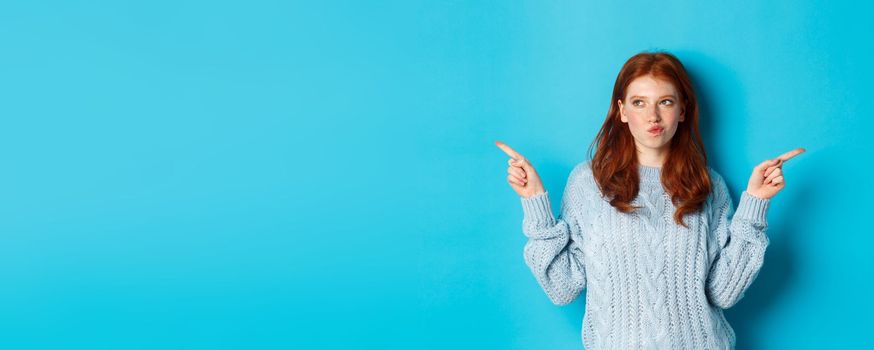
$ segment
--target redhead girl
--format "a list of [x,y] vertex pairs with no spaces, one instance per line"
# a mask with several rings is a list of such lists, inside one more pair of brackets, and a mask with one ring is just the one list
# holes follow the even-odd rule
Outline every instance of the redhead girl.
[[563,305],[573,302],[585,288],[585,306],[581,339],[586,349],[734,349],[736,341],[735,334],[722,312],[739,301],[759,273],[769,241],[766,232],[769,201],[786,186],[782,164],[805,151],[801,147],[756,165],[735,209],[724,179],[709,166],[699,130],[698,102],[689,77],[681,62],[668,52],[639,53],[625,62],[616,79],[607,116],[589,151],[590,159],[573,167],[563,193],[559,217],[554,216],[548,194],[532,162],[509,146],[496,140],[496,145],[508,155],[508,185],[520,196],[523,212],[523,232],[528,239],[524,249],[524,260],[552,303]]

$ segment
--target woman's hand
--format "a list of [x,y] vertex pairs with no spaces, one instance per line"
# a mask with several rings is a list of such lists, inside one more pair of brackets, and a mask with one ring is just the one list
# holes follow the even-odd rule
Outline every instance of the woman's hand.
[[749,194],[762,199],[769,199],[775,196],[781,190],[785,187],[785,182],[781,166],[790,159],[804,152],[805,148],[797,148],[771,160],[764,161],[754,168],[752,175],[749,181],[747,191]]
[[497,140],[495,144],[504,152],[512,158],[508,160],[508,181],[512,189],[516,191],[521,196],[527,198],[546,191],[539,176],[528,160],[507,145]]

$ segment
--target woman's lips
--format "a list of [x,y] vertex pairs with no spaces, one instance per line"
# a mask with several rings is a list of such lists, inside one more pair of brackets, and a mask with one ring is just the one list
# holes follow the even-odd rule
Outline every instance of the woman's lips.
[[648,132],[654,135],[658,135],[661,134],[664,129],[662,128],[651,128],[653,129],[649,129]]

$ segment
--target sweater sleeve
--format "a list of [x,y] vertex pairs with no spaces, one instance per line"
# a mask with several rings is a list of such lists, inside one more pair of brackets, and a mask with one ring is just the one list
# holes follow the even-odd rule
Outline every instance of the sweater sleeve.
[[562,199],[560,216],[556,219],[552,213],[548,192],[521,199],[524,217],[523,222],[523,232],[529,238],[524,248],[524,259],[534,276],[549,298],[555,305],[567,305],[574,301],[585,286],[585,272],[580,244],[581,235],[577,212],[574,207],[580,199],[579,190],[573,181],[575,172],[571,173]]
[[714,183],[715,188],[712,208],[714,212],[711,237],[715,237],[717,246],[710,267],[706,283],[706,294],[711,304],[722,309],[730,308],[743,297],[744,293],[756,278],[764,260],[765,251],[770,241],[766,234],[767,224],[766,216],[769,203],[768,199],[758,198],[744,191],[741,196],[736,213],[724,181],[719,177]]

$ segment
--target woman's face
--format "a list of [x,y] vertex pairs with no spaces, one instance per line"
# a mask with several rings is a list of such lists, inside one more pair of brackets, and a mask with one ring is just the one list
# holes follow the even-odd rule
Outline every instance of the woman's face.
[[618,100],[621,117],[621,121],[628,124],[639,150],[649,149],[661,151],[670,146],[670,141],[676,131],[678,123],[684,120],[684,107],[677,90],[672,83],[658,79],[651,75],[646,75],[634,79],[628,86],[624,100]]

